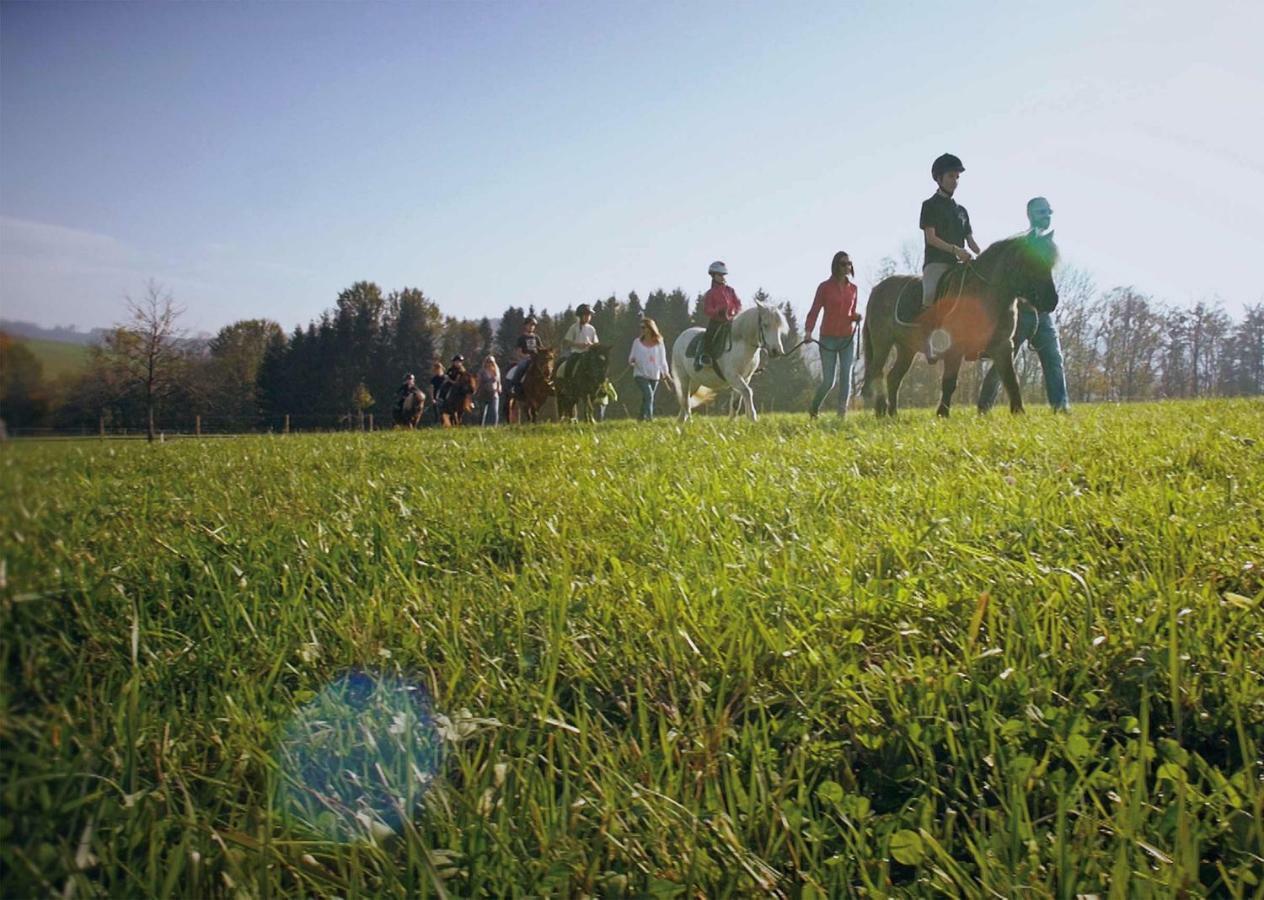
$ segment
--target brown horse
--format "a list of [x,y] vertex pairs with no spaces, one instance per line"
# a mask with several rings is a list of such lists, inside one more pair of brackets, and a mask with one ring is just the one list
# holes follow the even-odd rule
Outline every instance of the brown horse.
[[393,410],[393,418],[395,426],[416,429],[421,418],[425,403],[425,394],[418,388],[414,387],[412,391],[397,402]]
[[440,405],[441,422],[444,427],[456,427],[462,425],[464,416],[472,410],[474,395],[477,389],[477,378],[475,373],[462,371],[447,388]]
[[[1044,236],[1023,235],[993,243],[973,262],[953,268],[940,279],[936,302],[929,310],[921,311],[921,280],[913,276],[890,276],[873,288],[867,305],[863,341],[865,367],[862,397],[873,397],[877,416],[896,415],[899,385],[918,352],[924,352],[927,336],[946,345],[942,353],[944,363],[938,416],[948,417],[962,359],[992,358],[1009,395],[1011,413],[1023,413],[1023,405],[1013,365],[1013,338],[1016,321],[1016,298],[1023,297],[1040,312],[1052,312],[1058,299],[1051,272],[1058,253],[1051,233]],[[882,375],[892,345],[898,350],[895,362],[887,376],[884,392]]]
[[526,420],[533,423],[537,421],[539,410],[556,390],[553,378],[556,354],[554,349],[541,347],[536,353],[517,387],[507,394],[507,417],[510,422],[520,422],[525,413]]

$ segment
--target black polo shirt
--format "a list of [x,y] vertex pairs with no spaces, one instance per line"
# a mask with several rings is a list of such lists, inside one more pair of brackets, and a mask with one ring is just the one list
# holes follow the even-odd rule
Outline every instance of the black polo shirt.
[[[967,210],[950,197],[945,196],[938,192],[922,203],[919,228],[934,227],[935,233],[941,240],[958,247],[964,247],[966,237],[973,234]],[[926,244],[924,263],[956,263],[956,258],[953,254]]]
[[529,334],[524,333],[520,335],[517,344],[517,348],[524,353],[531,355],[536,354],[540,347],[540,338],[538,334],[533,333]]

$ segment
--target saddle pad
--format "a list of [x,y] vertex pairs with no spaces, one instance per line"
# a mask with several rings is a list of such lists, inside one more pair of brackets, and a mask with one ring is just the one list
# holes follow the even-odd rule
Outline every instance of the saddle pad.
[[686,356],[694,358],[700,355],[702,347],[702,342],[706,332],[701,332],[692,338],[687,347],[686,352]]
[[899,323],[908,325],[915,324],[922,311],[922,291],[920,281],[905,282],[897,299],[896,308],[896,318]]

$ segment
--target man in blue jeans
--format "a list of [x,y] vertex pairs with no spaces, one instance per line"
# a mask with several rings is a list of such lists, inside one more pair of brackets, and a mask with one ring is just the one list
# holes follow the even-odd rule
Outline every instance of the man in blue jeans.
[[[1020,302],[1014,347],[1016,353],[1025,339],[1035,349],[1041,365],[1047,399],[1055,413],[1069,413],[1069,405],[1060,342],[1051,313],[1037,313],[1027,302]],[[1048,231],[1051,223],[1052,208],[1045,197],[1034,197],[1027,203],[1027,215],[1030,225],[1029,236],[1038,236]],[[979,412],[986,412],[994,405],[1000,389],[1000,376],[995,365],[991,365],[981,385],[978,401]]]

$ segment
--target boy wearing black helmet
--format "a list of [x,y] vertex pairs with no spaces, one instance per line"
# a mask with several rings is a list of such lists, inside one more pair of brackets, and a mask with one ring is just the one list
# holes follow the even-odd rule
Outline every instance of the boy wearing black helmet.
[[919,224],[925,236],[925,253],[923,273],[923,309],[933,304],[938,283],[943,274],[957,262],[969,262],[980,250],[974,238],[967,210],[955,201],[954,196],[964,166],[959,158],[951,154],[943,154],[935,160],[932,166],[932,176],[938,186],[936,192],[922,204]]
[[[925,252],[922,283],[922,307],[927,310],[933,305],[940,279],[957,262],[968,262],[981,251],[974,239],[967,210],[955,201],[954,196],[964,166],[957,156],[945,153],[936,158],[932,165],[932,176],[937,185],[937,191],[922,204],[919,224],[925,236]],[[936,356],[928,335],[926,351],[928,361],[935,362]]]

